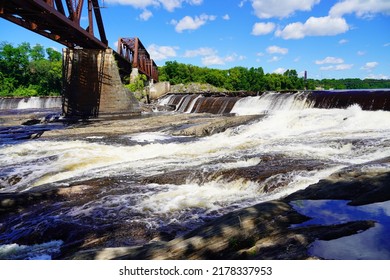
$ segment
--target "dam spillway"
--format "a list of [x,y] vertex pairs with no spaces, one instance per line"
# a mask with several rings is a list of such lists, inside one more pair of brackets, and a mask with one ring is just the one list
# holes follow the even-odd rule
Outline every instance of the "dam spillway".
[[259,114],[269,110],[276,110],[314,108],[328,109],[335,108],[344,109],[353,105],[357,105],[363,110],[377,110],[390,111],[390,90],[386,89],[382,90],[349,90],[315,91],[285,92],[268,92],[260,93],[256,96],[245,96],[245,92],[240,96],[206,96],[199,94],[175,94],[167,95],[159,101],[159,105],[167,105],[173,107],[177,112],[190,113],[202,113],[225,114],[234,113]]

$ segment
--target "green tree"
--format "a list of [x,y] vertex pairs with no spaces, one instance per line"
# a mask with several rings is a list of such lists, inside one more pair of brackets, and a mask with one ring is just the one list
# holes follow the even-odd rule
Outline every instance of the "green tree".
[[49,61],[53,62],[57,62],[61,61],[62,56],[61,53],[52,48],[48,48],[47,47],[46,52],[48,56]]
[[45,58],[45,54],[44,47],[41,45],[38,44],[31,48],[29,56],[30,56],[31,61],[35,61],[44,60]]
[[3,96],[24,96],[47,95],[57,95],[61,92],[62,71],[61,54],[52,49],[47,49],[46,52],[48,55],[49,59],[45,59],[45,50],[41,45],[37,45],[31,48],[28,43],[23,43],[16,47],[11,44],[4,42],[0,44],[0,94]]

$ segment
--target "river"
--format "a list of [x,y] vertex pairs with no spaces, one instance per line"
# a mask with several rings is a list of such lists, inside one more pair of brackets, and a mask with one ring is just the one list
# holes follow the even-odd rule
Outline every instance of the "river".
[[[382,110],[364,110],[358,105],[349,105],[345,108],[315,108],[315,102],[296,94],[282,96],[278,93],[269,93],[259,97],[247,97],[236,100],[229,110],[234,115],[262,115],[257,120],[229,128],[222,132],[203,137],[186,136],[174,134],[164,119],[174,116],[192,116],[198,113],[190,113],[199,97],[195,95],[181,111],[152,114],[127,121],[136,123],[146,118],[160,118],[160,128],[149,131],[144,127],[141,132],[101,134],[97,132],[63,137],[48,137],[45,132],[37,139],[10,139],[2,134],[3,140],[0,147],[0,193],[10,195],[19,195],[37,193],[51,189],[60,190],[52,197],[24,204],[16,211],[0,212],[0,258],[11,259],[60,258],[78,248],[82,249],[141,245],[157,238],[170,240],[203,224],[232,211],[262,202],[280,198],[311,185],[343,168],[362,165],[366,168],[390,171],[389,163],[368,163],[390,157],[390,112]],[[81,129],[89,124],[68,125],[48,123],[39,124],[44,131],[63,129],[64,135],[75,127]],[[159,105],[167,105],[174,97],[166,97]],[[191,124],[182,123],[180,130]],[[2,131],[9,127],[4,122]]]

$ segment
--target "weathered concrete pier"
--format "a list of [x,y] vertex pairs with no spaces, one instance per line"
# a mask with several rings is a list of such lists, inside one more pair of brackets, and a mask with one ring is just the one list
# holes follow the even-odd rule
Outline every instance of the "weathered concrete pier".
[[132,93],[123,86],[116,61],[112,49],[101,50],[81,49],[63,49],[63,113],[67,116],[93,117],[116,114],[115,115],[121,114],[128,115],[140,114],[141,110],[138,102]]

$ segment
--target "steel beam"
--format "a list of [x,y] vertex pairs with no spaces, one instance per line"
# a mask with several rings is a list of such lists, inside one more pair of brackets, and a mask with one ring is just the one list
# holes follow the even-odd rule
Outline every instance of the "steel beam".
[[117,53],[131,63],[133,68],[137,68],[141,73],[146,75],[150,79],[154,79],[152,80],[158,81],[158,71],[157,66],[153,60],[151,59],[149,54],[144,46],[137,36],[133,38],[119,38],[118,42],[118,46]]
[[[80,21],[82,13],[84,0],[0,0],[0,17],[4,18],[12,22],[39,34],[56,41],[70,48],[79,47],[95,49],[105,49],[108,45],[99,8],[98,0],[87,0],[91,8],[89,11],[89,26],[85,29],[80,25]],[[100,40],[93,35],[93,14],[99,29]],[[65,7],[63,4],[65,1]]]

